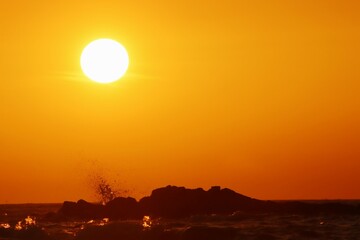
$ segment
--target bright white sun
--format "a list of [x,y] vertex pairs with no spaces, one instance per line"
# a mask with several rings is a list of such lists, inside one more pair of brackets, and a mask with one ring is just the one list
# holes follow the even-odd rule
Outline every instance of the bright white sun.
[[92,42],[86,46],[82,53],[80,63],[81,63],[81,67],[85,75],[92,80],[99,83],[110,83],[116,81],[122,77],[125,73],[128,67],[129,63],[129,58],[126,49],[119,43],[113,40],[109,39],[100,39]]

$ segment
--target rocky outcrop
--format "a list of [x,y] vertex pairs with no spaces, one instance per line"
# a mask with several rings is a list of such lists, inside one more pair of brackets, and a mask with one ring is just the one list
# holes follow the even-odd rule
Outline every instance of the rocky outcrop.
[[136,199],[130,197],[126,198],[120,197],[108,202],[105,206],[105,213],[106,217],[108,217],[112,219],[117,219],[121,218],[123,219],[140,218],[144,216],[141,212],[139,208],[139,205]]
[[141,199],[139,203],[141,211],[149,215],[167,217],[183,217],[202,214],[229,214],[239,210],[245,210],[257,208],[261,208],[263,202],[237,193],[227,188],[223,189],[219,187],[212,187],[210,190],[206,191],[201,188],[195,189],[187,189],[183,187],[167,186],[167,187],[154,190],[150,196]]
[[133,198],[116,198],[105,205],[93,204],[80,199],[78,202],[65,202],[59,211],[59,214],[66,217],[88,219],[108,217],[112,219],[139,219],[146,215],[157,217],[174,218],[179,218],[197,215],[222,214],[231,214],[235,212],[250,213],[250,214],[259,213],[310,214],[328,213],[335,214],[360,214],[360,207],[339,203],[330,203],[316,204],[292,201],[286,202],[263,201],[248,197],[226,188],[214,187],[206,191],[201,188],[193,189],[188,189],[184,187],[168,186],[166,187],[153,190],[150,196],[145,197],[138,201]]
[[90,203],[84,200],[80,200],[77,202],[73,202],[65,201],[59,211],[59,213],[67,217],[78,218],[90,219],[95,218],[101,218],[105,213],[105,208],[103,205]]

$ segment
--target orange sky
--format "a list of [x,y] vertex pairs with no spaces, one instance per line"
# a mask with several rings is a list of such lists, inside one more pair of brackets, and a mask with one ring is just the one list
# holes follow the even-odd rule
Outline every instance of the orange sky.
[[[354,0],[238,1],[192,1],[188,0],[174,1],[159,0],[139,1],[97,0],[28,1],[13,0],[0,2],[0,74],[1,78],[0,101],[0,203],[21,202],[58,202],[83,198],[94,200],[89,176],[98,174],[129,190],[131,195],[138,197],[149,194],[151,189],[169,184],[207,188],[213,185],[221,185],[256,198],[271,199],[360,198],[360,60],[360,4]],[[130,58],[130,67],[124,78],[114,84],[102,85],[90,81],[81,72],[79,61],[82,50],[89,42],[99,38],[111,38],[119,41],[127,48]]]

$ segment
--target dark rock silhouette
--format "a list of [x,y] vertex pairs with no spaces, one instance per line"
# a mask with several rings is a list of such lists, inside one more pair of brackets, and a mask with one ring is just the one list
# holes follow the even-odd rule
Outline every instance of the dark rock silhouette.
[[168,187],[156,189],[152,192],[151,196],[142,198],[139,203],[141,212],[154,216],[168,217],[172,218],[183,217],[202,214],[229,214],[239,210],[246,210],[260,207],[263,203],[263,202],[237,193],[229,189],[220,189],[220,187],[212,187],[210,190],[206,191],[200,188],[196,189],[187,189],[183,187],[167,186]]
[[136,218],[140,218],[144,216],[145,215],[142,215],[140,211],[138,202],[134,198],[128,197],[129,198],[118,197],[109,202],[105,205],[105,208],[106,216],[112,219],[125,218],[125,219]]
[[166,187],[153,190],[150,196],[142,198],[139,202],[132,198],[116,198],[108,202],[106,205],[94,204],[81,200],[77,202],[65,202],[59,211],[60,214],[66,217],[86,219],[101,218],[108,217],[112,219],[140,219],[145,215],[149,215],[155,217],[176,218],[180,218],[198,215],[221,214],[226,215],[238,212],[250,214],[265,213],[304,214],[360,214],[360,207],[336,202],[330,203],[314,204],[297,201],[279,202],[259,200],[242,195],[226,188],[214,187],[206,191],[201,188],[193,189],[188,189],[184,187],[168,186]]
[[105,213],[105,209],[103,205],[95,204],[90,203],[84,200],[79,200],[77,203],[73,202],[65,201],[59,211],[59,213],[63,214],[64,216],[78,218],[100,218]]

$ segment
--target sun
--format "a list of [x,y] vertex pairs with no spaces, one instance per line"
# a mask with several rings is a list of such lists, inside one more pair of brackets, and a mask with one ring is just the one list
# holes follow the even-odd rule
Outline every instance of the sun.
[[110,83],[119,80],[126,72],[128,68],[129,64],[129,59],[128,54],[125,48],[119,43],[111,39],[99,39],[92,42],[85,47],[81,55],[80,63],[83,71],[86,76],[90,79],[96,82],[101,83]]

